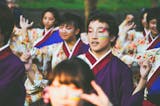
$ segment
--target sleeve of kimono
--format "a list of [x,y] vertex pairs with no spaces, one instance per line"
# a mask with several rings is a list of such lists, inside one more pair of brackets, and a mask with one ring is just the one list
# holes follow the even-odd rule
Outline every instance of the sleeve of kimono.
[[[3,70],[3,73],[1,73],[0,80],[0,95],[4,95],[0,97],[0,101],[2,100],[6,100],[4,99],[15,97],[15,93],[17,95],[21,95],[21,98],[24,98],[25,96],[24,80],[25,72],[25,68],[23,64],[21,63],[20,63],[16,65],[12,65],[11,67],[8,65],[7,69]],[[10,63],[13,64],[15,63]]]
[[141,106],[141,105],[143,98],[143,90],[140,91],[133,95],[132,96],[133,88],[132,73],[130,69],[129,68],[125,68],[127,69],[123,70],[122,75],[122,79],[121,92],[122,90],[121,95],[122,93],[121,98],[121,106]]

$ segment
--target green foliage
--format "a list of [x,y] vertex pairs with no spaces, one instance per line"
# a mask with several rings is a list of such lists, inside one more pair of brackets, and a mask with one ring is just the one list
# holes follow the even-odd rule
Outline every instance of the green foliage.
[[[60,9],[71,9],[84,10],[84,0],[19,0],[18,2],[20,6],[20,7],[25,8],[37,8],[35,9],[39,8],[41,9],[50,7],[54,7]],[[151,7],[151,0],[98,0],[97,8],[100,9],[111,11],[126,11],[135,10],[145,7]]]

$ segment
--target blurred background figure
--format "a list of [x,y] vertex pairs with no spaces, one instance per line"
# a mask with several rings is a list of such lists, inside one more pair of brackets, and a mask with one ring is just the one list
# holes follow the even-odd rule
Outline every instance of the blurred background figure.
[[6,0],[0,0],[0,4],[2,4],[6,5],[6,3],[7,5]]
[[15,24],[18,28],[19,26],[20,15],[22,15],[22,10],[21,10],[16,2],[16,0],[6,0],[7,6],[10,8],[14,15]]

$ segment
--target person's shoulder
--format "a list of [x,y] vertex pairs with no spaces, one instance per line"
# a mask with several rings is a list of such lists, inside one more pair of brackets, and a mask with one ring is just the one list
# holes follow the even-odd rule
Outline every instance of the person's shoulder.
[[11,53],[11,58],[12,56],[11,61],[15,61],[13,62],[19,64],[24,64],[20,59],[20,58],[13,53]]
[[128,71],[129,69],[130,68],[126,65],[128,64],[126,64],[118,57],[114,55],[113,55],[112,59],[115,65],[116,63],[117,67],[126,68]]

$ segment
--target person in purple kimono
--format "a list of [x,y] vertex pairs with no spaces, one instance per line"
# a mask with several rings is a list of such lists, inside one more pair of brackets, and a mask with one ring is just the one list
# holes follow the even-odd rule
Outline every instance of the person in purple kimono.
[[6,5],[0,4],[0,15],[1,13],[0,20],[0,96],[0,106],[23,106],[25,98],[25,89],[24,84],[25,68],[24,64],[18,57],[14,55],[9,47],[9,41],[14,25],[14,16]]
[[89,64],[94,73],[96,77],[96,81],[100,86],[108,97],[111,102],[114,106],[139,106],[142,104],[143,96],[143,89],[145,86],[146,81],[145,76],[149,75],[148,74],[148,70],[144,75],[141,76],[140,81],[136,89],[134,90],[132,78],[132,72],[125,63],[124,63],[118,58],[112,54],[112,47],[115,43],[117,37],[118,31],[118,27],[114,19],[111,15],[106,14],[102,12],[103,13],[96,13],[91,16],[88,22],[88,32],[89,42],[90,48],[88,52],[84,54],[79,56],[81,58]]

